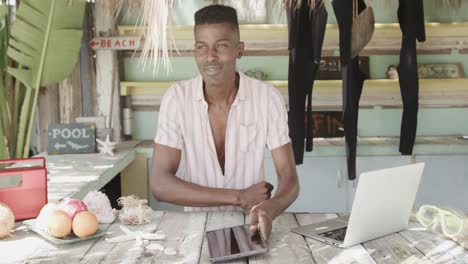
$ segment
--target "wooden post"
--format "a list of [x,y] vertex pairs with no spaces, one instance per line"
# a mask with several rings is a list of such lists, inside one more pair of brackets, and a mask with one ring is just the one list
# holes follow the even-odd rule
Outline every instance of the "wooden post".
[[59,116],[59,104],[58,85],[57,84],[47,87],[41,87],[40,90],[38,99],[39,119],[40,143],[40,152],[46,151],[47,147],[47,133],[49,125],[53,123],[58,123],[60,119]]
[[[97,116],[104,116],[106,120],[106,128],[112,128],[113,130],[112,134],[113,141],[120,141],[122,132],[120,104],[119,85],[120,80],[119,73],[119,68],[117,56],[117,52],[110,50],[98,50],[96,53],[96,95],[93,99],[93,103],[96,107],[94,115]],[[95,36],[103,37],[116,35],[116,25],[114,17],[114,11],[112,5],[106,4],[105,1],[97,1],[95,4]]]
[[94,30],[93,32],[94,22],[94,4],[90,2],[86,3],[85,16],[83,22],[83,35],[80,53],[81,72],[82,96],[83,116],[93,116],[96,107],[93,103],[92,98],[95,98],[96,90],[96,75],[95,68],[94,51],[90,48],[88,44],[94,36]]
[[60,82],[58,90],[59,95],[60,115],[60,123],[74,123],[76,117],[82,116],[82,108],[81,85],[81,78],[80,63],[79,60],[70,76],[65,80]]

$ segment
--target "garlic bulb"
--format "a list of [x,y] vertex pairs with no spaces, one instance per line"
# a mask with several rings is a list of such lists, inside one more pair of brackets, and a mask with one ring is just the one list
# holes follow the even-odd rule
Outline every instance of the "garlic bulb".
[[109,198],[103,193],[99,191],[91,191],[84,197],[83,201],[87,206],[89,211],[93,212],[96,216],[100,224],[101,223],[112,223],[116,219],[115,210],[111,206]]
[[10,208],[6,205],[2,203],[0,203],[0,239],[10,236],[10,231],[14,228],[15,220],[14,215]]
[[37,218],[36,219],[36,227],[41,229],[43,230],[47,230],[48,220],[49,216],[55,211],[59,209],[58,206],[58,202],[51,202],[47,204],[41,209],[41,210]]

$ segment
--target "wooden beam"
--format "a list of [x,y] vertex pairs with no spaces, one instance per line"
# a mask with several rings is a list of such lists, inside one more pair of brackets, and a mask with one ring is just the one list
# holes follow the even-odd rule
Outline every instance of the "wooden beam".
[[[250,24],[248,25],[240,25],[241,38],[245,40],[259,39],[278,40],[282,40],[287,39],[287,24]],[[426,31],[426,36],[430,38],[434,37],[439,38],[462,37],[468,37],[468,33],[466,29],[468,26],[468,22],[455,22],[451,23],[426,23],[425,27]],[[380,39],[397,38],[401,38],[401,31],[398,23],[376,23],[373,38]],[[193,40],[193,26],[189,25],[174,25],[171,28],[175,40]],[[127,26],[118,26],[118,31],[119,35],[138,35],[141,30],[145,30],[145,27],[136,27],[132,25]],[[338,40],[338,26],[335,24],[328,24],[326,28],[326,37],[330,40]]]
[[[418,52],[421,54],[447,54],[453,49],[468,49],[468,22],[462,22],[458,23],[426,23],[426,30],[427,40],[423,43],[418,43]],[[246,44],[246,50],[250,52],[260,52],[260,54],[267,56],[273,56],[279,52],[282,54],[287,51],[287,46],[288,36],[287,25],[263,24],[265,25],[240,25],[241,38]],[[362,52],[363,55],[398,54],[401,46],[401,31],[397,23],[389,24],[376,24],[374,34],[371,40]],[[182,55],[190,56],[194,46],[193,33],[193,26],[179,26],[171,27],[177,48],[181,51]],[[323,48],[323,57],[332,54],[339,49],[339,31],[337,25],[328,23],[326,31]],[[119,26],[119,35],[138,35],[141,30],[145,30],[144,27],[136,28],[133,26]]]
[[133,112],[158,112],[160,110],[160,106],[158,105],[133,105],[131,108]]
[[[289,56],[289,53],[287,49],[279,49],[277,50],[247,50],[246,49],[242,56]],[[171,56],[180,57],[190,57],[194,56],[194,54],[193,50],[180,50],[179,53],[174,52]],[[124,53],[124,57],[127,58],[140,58],[142,54],[141,51],[127,51],[125,52]],[[322,52],[322,56],[332,56],[334,55],[334,51],[332,50],[323,50]]]
[[120,85],[120,93],[122,96],[133,95],[163,95],[165,92],[174,82],[121,82]]
[[[96,53],[96,97],[93,98],[93,104],[96,108],[93,114],[95,116],[104,116],[106,120],[106,128],[112,128],[112,140],[117,142],[121,140],[122,132],[122,126],[120,106],[119,84],[120,80],[119,69],[119,65],[116,51],[108,50],[98,50]],[[104,3],[104,1],[97,1],[95,5],[95,36],[102,37],[111,36],[116,34],[116,27],[114,17],[113,6]]]
[[[460,78],[462,79],[419,79],[420,86],[419,97],[420,107],[468,107],[468,79]],[[402,102],[398,80],[384,79],[379,80],[366,80],[364,86],[360,102],[360,108],[366,108],[380,106],[386,108],[398,108],[402,107]],[[136,111],[148,111],[156,109],[153,105],[159,105],[162,96],[165,92],[174,82],[121,82],[121,95],[132,96],[132,109]],[[341,80],[317,80],[314,85],[313,90],[312,105],[317,109],[322,109],[333,110],[341,109],[342,103],[342,84]],[[278,89],[283,94],[286,103],[288,91],[287,81],[266,81]]]
[[[376,49],[366,48],[358,55],[362,56],[379,55],[399,55],[401,50],[397,49],[386,49],[388,48]],[[445,48],[431,49],[419,48],[418,46],[417,50],[417,54],[420,55],[435,55],[447,54],[447,55],[451,54],[452,50],[452,48]]]

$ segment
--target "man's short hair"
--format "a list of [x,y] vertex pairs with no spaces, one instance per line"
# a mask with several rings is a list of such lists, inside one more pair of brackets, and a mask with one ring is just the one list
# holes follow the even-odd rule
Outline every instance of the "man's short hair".
[[221,5],[210,5],[200,9],[196,12],[194,16],[195,20],[195,26],[204,24],[208,24],[227,23],[231,24],[235,30],[239,31],[239,26],[238,21],[237,14],[235,9],[229,6]]

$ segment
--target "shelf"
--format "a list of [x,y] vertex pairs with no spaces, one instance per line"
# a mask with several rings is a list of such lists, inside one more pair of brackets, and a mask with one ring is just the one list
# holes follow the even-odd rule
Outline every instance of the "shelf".
[[[247,55],[271,56],[280,55],[287,55],[288,34],[287,25],[281,24],[276,25],[272,24],[264,24],[262,25],[240,25],[241,38],[246,44]],[[426,42],[422,43],[418,43],[418,52],[422,54],[424,53],[435,54],[450,54],[453,49],[458,49],[463,53],[468,52],[468,22],[461,22],[459,23],[426,23]],[[401,31],[398,23],[392,23],[390,24],[376,24],[373,38],[360,55],[398,54],[401,46]],[[191,54],[194,46],[193,33],[193,26],[172,26],[174,38],[178,49],[181,51],[182,56],[187,56]],[[337,25],[328,23],[326,31],[323,49],[323,54],[326,56],[333,55],[339,48],[339,34]],[[119,26],[118,31],[120,36],[131,35],[137,35],[143,27],[127,26]]]
[[[468,107],[468,78],[460,79],[421,79],[420,84],[419,99],[420,107]],[[398,80],[381,79],[383,80],[367,80],[365,81],[360,103],[360,108],[372,108],[378,106],[385,108],[398,108],[402,107],[402,102]],[[135,109],[146,110],[156,110],[164,93],[174,82],[120,82],[120,91],[122,96],[132,96],[132,105],[139,106]],[[312,104],[316,110],[320,109],[335,110],[341,109],[342,103],[342,84],[341,80],[332,80],[330,81],[320,80],[315,82],[313,90]],[[287,81],[266,81],[278,89],[285,97],[286,102],[288,92]]]
[[[454,136],[420,136],[418,135],[415,140],[413,155],[445,155],[468,154],[468,140],[464,140]],[[357,137],[358,143],[357,153],[358,157],[367,156],[401,155],[398,150],[400,137]],[[346,156],[344,137],[340,138],[314,138],[314,148],[313,152],[304,152],[304,157]],[[136,148],[137,153],[142,153],[146,154],[148,158],[152,158],[154,141],[152,140],[143,140]],[[267,150],[265,156],[270,157],[271,155]]]

